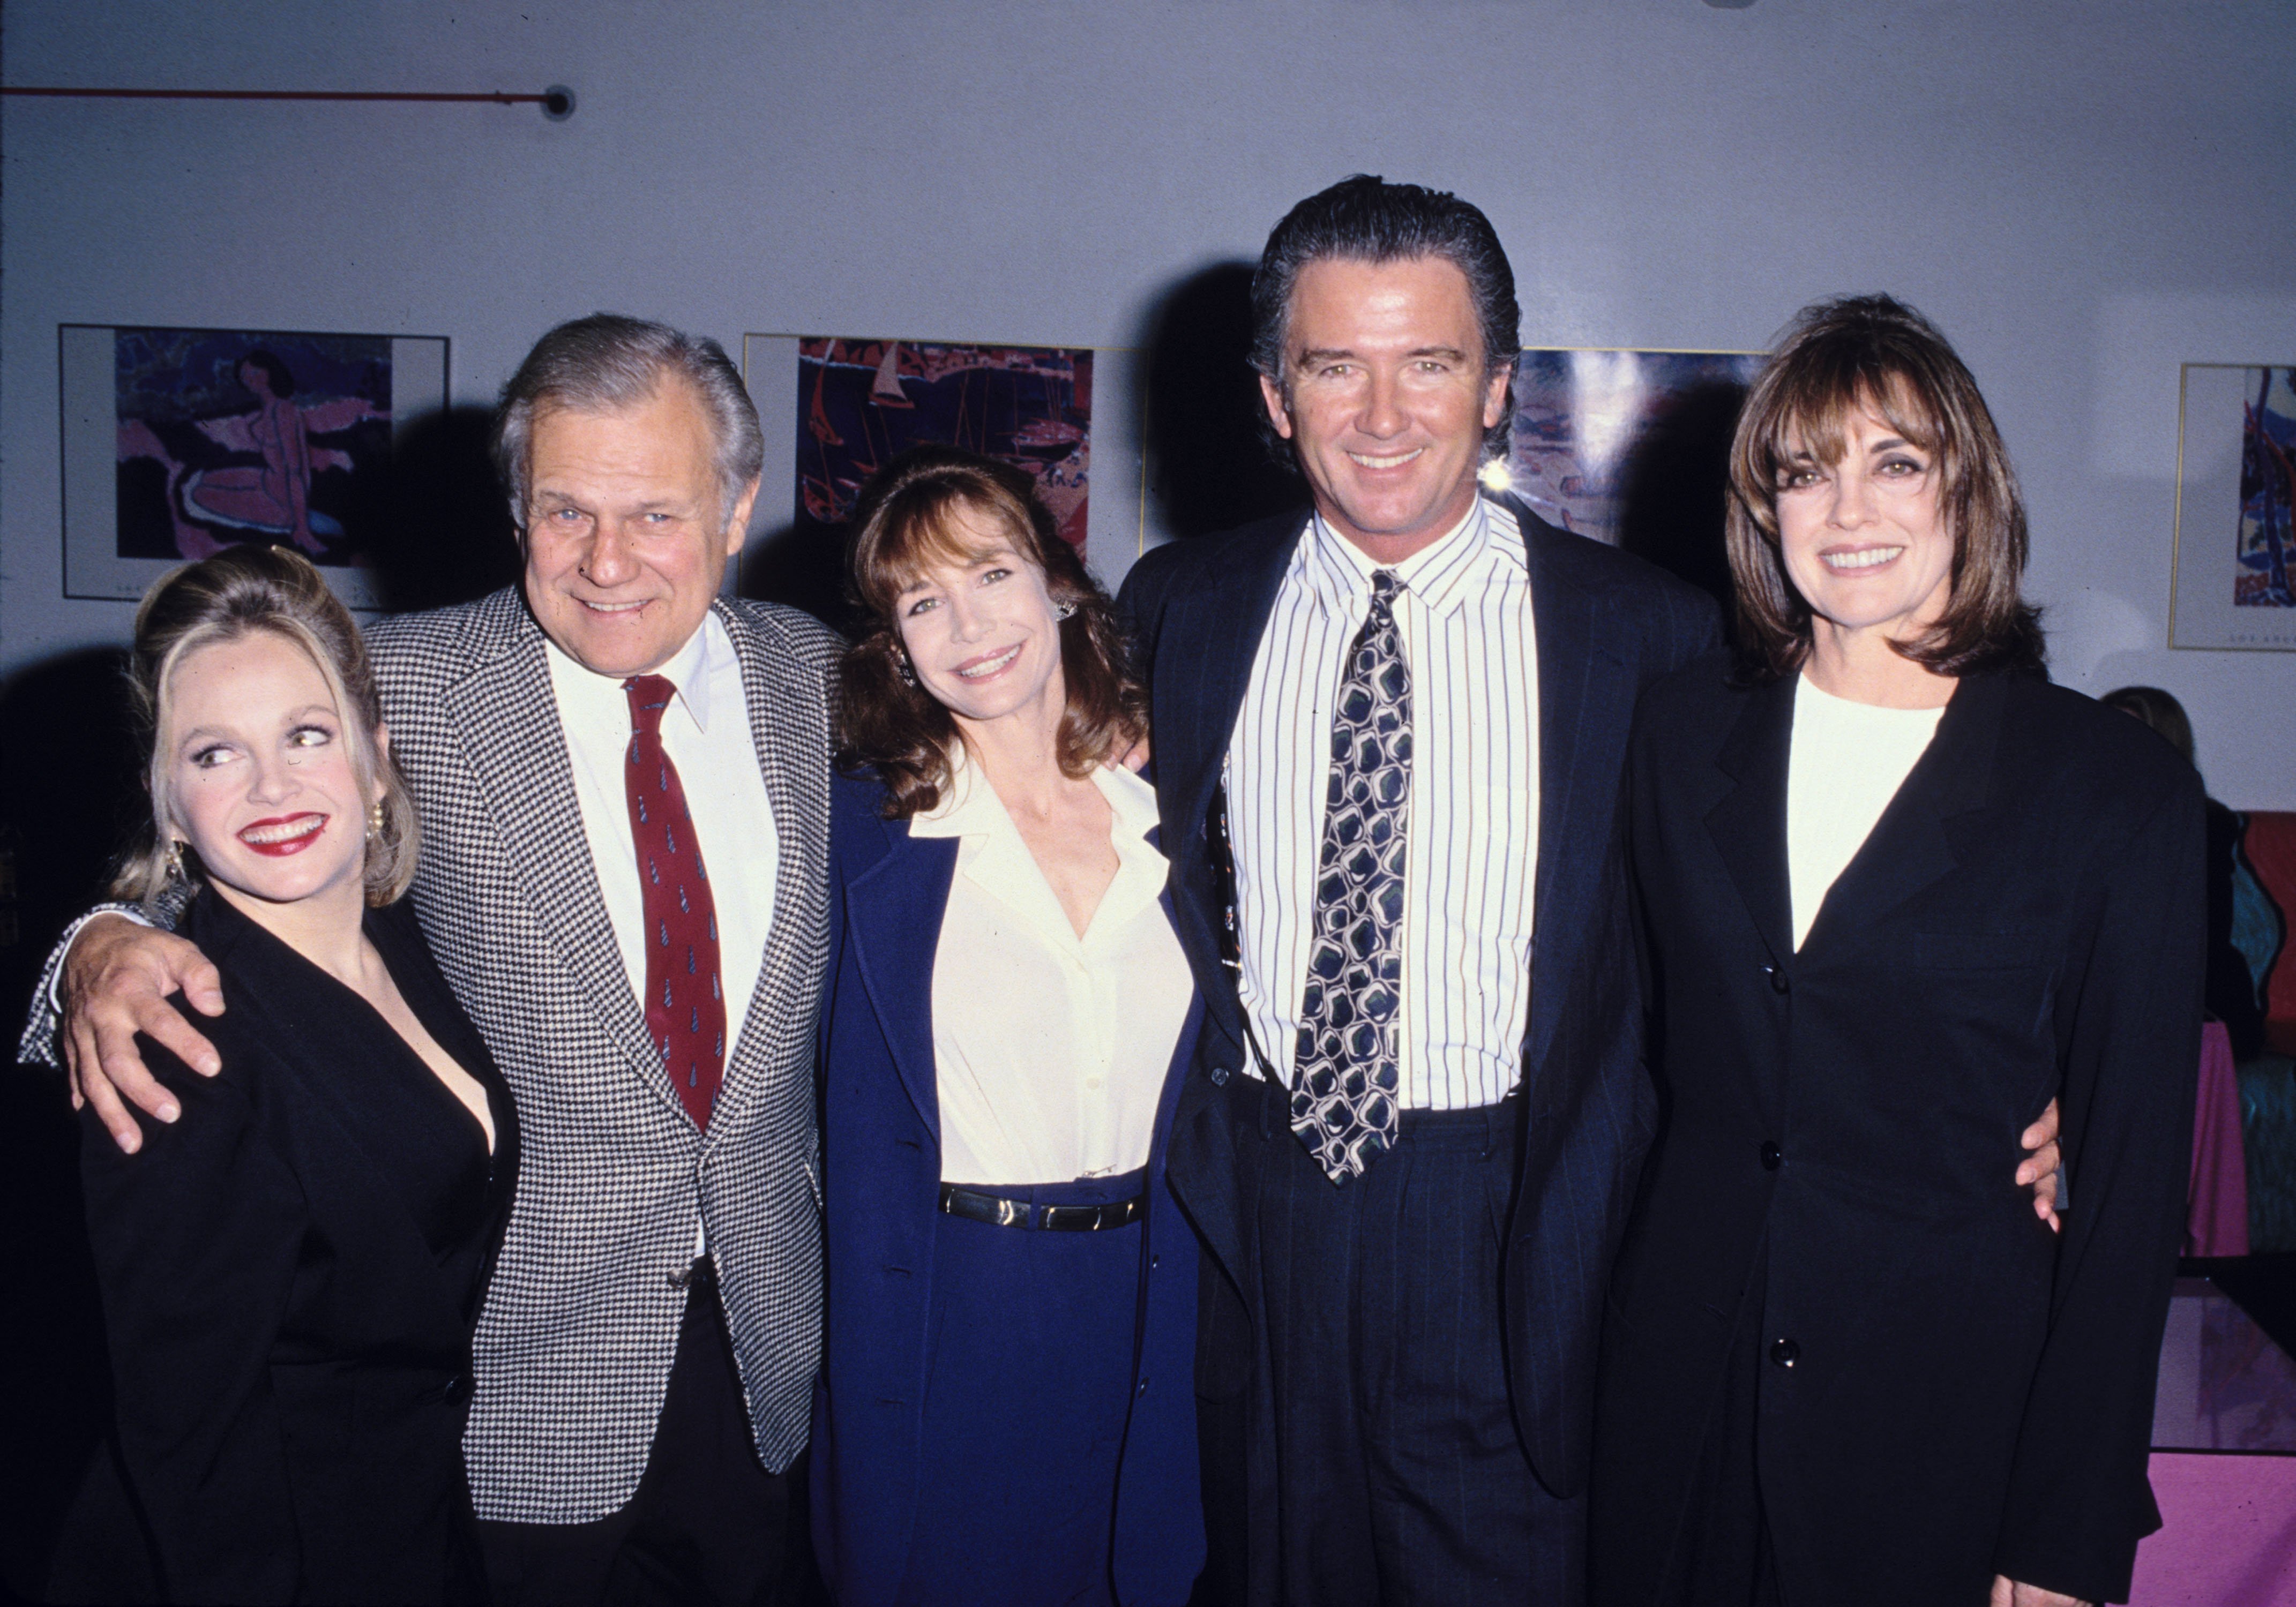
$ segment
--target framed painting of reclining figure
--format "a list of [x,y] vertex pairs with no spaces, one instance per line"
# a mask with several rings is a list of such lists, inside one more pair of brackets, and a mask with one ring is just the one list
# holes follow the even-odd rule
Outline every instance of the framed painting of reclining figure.
[[348,604],[363,608],[382,606],[373,567],[396,518],[393,463],[407,428],[446,410],[447,340],[432,337],[70,324],[59,327],[66,595],[74,597],[135,599],[168,568],[245,542],[291,544],[320,566]]

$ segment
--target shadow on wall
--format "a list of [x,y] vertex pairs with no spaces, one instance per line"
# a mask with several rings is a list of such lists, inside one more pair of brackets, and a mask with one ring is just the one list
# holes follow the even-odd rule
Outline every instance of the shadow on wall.
[[1295,472],[1269,455],[1259,426],[1264,409],[1258,378],[1250,362],[1251,263],[1228,260],[1200,269],[1177,281],[1152,305],[1136,339],[1145,357],[1144,447],[1148,488],[1167,533],[1182,539],[1214,533],[1308,505],[1308,488]]
[[[108,1367],[78,1187],[78,1129],[59,1075],[19,1066],[0,1087],[0,1210],[8,1227],[0,1274],[17,1319],[0,1326],[0,1371],[31,1386],[10,1391],[4,1435],[11,1464],[19,1470],[11,1498],[0,1506],[0,1578],[17,1598],[37,1599],[54,1534],[110,1415]],[[128,839],[144,797],[128,721],[121,653],[83,649],[24,668],[0,683],[0,841],[13,882],[0,882],[0,1024],[12,1050],[45,954],[64,925],[100,895],[114,857]]]
[[[793,521],[783,520],[760,540],[752,542],[742,555],[737,574],[736,592],[742,598],[789,605],[814,616],[850,639],[860,625],[858,610],[846,600],[844,543],[802,539]],[[770,494],[789,495],[790,486],[761,487],[760,501]]]
[[495,474],[487,447],[493,413],[488,409],[464,405],[434,412],[414,420],[398,437],[389,536],[374,551],[374,582],[387,613],[432,608],[476,600],[518,580],[522,563],[504,493]]
[[[1308,506],[1306,485],[1262,446],[1258,423],[1263,404],[1249,360],[1250,264],[1233,261],[1215,264],[1182,278],[1152,302],[1134,339],[1144,355],[1144,447],[1150,496],[1156,506],[1151,523],[1175,536],[1190,537],[1224,530],[1270,515]],[[747,549],[737,579],[739,595],[800,608],[850,636],[860,623],[846,595],[845,553],[840,547],[802,539],[793,521],[782,520]],[[1130,445],[1103,437],[1095,443],[1104,461]],[[788,497],[790,487],[761,487],[761,501]]]
[[1748,391],[1734,382],[1716,382],[1687,389],[1636,437],[1619,477],[1618,536],[1620,547],[1660,567],[1714,597],[1723,610],[1726,630],[1733,629],[1732,589],[1724,533],[1730,444]]

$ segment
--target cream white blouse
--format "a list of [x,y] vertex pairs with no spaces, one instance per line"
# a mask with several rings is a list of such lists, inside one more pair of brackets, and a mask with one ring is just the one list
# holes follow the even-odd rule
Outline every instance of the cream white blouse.
[[944,1181],[980,1186],[1041,1183],[1122,1173],[1146,1163],[1160,1093],[1192,996],[1187,963],[1159,901],[1167,879],[1167,861],[1145,839],[1158,821],[1152,789],[1128,771],[1100,769],[1093,777],[1110,806],[1118,870],[1080,939],[986,776],[961,757],[942,802],[908,822],[912,836],[959,838],[958,859],[937,949],[931,997]]
[[1933,737],[1944,708],[1900,709],[1856,703],[1825,693],[1804,674],[1796,689],[1787,786],[1787,836],[1790,893],[1796,950],[1800,950],[1831,888],[1858,852]]

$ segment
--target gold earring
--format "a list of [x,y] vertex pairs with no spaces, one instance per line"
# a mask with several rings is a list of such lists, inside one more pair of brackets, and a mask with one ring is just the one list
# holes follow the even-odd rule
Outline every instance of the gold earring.
[[183,843],[171,837],[168,841],[165,857],[165,864],[168,879],[172,882],[179,882],[187,879],[182,856]]
[[372,838],[381,834],[384,828],[385,817],[383,803],[378,798],[370,804],[367,813],[367,836]]

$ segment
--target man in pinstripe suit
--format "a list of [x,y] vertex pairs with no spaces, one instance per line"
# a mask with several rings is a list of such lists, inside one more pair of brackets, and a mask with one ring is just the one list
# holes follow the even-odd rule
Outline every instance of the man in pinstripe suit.
[[1315,510],[1147,554],[1124,590],[1149,665],[1157,783],[1181,929],[1208,999],[1207,1023],[1175,1123],[1169,1176],[1206,1241],[1197,1379],[1217,1595],[1250,1603],[1574,1603],[1584,1595],[1583,1496],[1595,1342],[1603,1285],[1653,1119],[1615,809],[1628,723],[1641,687],[1718,642],[1710,600],[1621,552],[1549,527],[1514,501],[1480,496],[1477,471],[1503,450],[1518,323],[1511,269],[1486,218],[1456,197],[1358,176],[1303,202],[1273,232],[1253,286],[1255,348],[1270,425],[1311,487]]
[[[717,598],[726,562],[740,551],[763,453],[753,407],[721,349],[660,325],[602,314],[553,330],[505,387],[496,450],[526,553],[523,584],[468,605],[383,621],[370,632],[390,741],[420,804],[424,847],[414,895],[430,945],[517,1095],[525,1141],[518,1200],[480,1326],[466,1456],[496,1599],[510,1602],[772,1602],[803,1567],[804,1538],[788,1513],[820,1347],[820,1233],[811,1048],[825,942],[829,679],[840,645],[829,631],[792,610]],[[195,1066],[214,1067],[214,1051],[160,998],[177,985],[201,1008],[219,1009],[213,973],[187,943],[101,917],[68,953],[69,1044],[78,1082],[127,1149],[137,1135],[119,1094],[165,1121],[176,1112],[135,1058],[131,1034],[146,1030]],[[652,1003],[670,984],[652,937],[682,916],[689,920],[690,1044]],[[638,787],[623,774],[647,743],[645,768],[695,842],[652,849]],[[656,908],[662,852],[700,856],[674,914]]]

